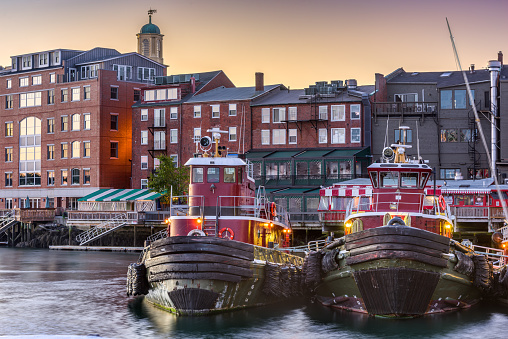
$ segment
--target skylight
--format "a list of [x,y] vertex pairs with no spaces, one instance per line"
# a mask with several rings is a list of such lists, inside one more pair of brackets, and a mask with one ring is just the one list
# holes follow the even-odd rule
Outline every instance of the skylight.
[[446,72],[444,73],[443,73],[439,76],[444,77],[448,77],[453,73],[451,72]]

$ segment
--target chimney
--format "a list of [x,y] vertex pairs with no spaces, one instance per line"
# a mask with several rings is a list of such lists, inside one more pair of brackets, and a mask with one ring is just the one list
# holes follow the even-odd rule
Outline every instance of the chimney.
[[196,87],[196,83],[195,78],[194,76],[190,78],[191,88],[191,93],[195,93]]
[[470,73],[475,73],[475,64],[471,64],[470,69]]
[[503,65],[503,55],[502,51],[499,51],[498,54],[498,61],[502,63],[500,64]]
[[357,83],[356,79],[349,79],[347,80],[346,81],[347,89],[354,90],[357,88]]
[[260,72],[256,72],[255,75],[255,91],[264,91],[264,73]]

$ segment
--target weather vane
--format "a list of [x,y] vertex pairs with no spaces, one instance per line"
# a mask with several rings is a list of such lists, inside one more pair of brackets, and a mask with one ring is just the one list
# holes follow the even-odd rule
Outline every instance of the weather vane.
[[148,11],[148,14],[150,17],[155,13],[158,11],[155,9],[151,9],[151,7]]

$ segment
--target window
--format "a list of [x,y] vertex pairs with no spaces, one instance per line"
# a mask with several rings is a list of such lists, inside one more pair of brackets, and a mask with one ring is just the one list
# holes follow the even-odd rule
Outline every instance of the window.
[[178,88],[171,88],[167,89],[167,98],[168,100],[172,100],[179,99],[178,92]]
[[219,168],[215,168],[208,168],[207,171],[207,182],[210,183],[216,183],[220,182],[220,172]]
[[59,65],[60,63],[60,51],[55,51],[57,52],[52,52],[51,54],[52,56],[54,66],[55,65]]
[[454,108],[457,109],[465,109],[466,107],[466,90],[455,90],[454,93]]
[[270,130],[262,130],[261,133],[261,144],[264,145],[270,145]]
[[111,99],[114,100],[118,100],[118,87],[113,87],[112,85],[111,90]]
[[12,109],[13,107],[13,95],[6,95],[5,98],[5,109]]
[[117,71],[117,80],[120,81],[124,81],[130,79],[132,79],[132,66],[124,65],[113,65],[113,70],[116,71]]
[[61,131],[64,132],[68,130],[68,116],[61,116]]
[[54,170],[49,170],[51,171],[47,171],[47,185],[50,186],[54,186],[55,184],[55,174]]
[[54,73],[50,73],[50,81],[48,82],[53,83],[57,82],[56,81],[56,74]]
[[154,149],[159,150],[165,150],[166,148],[166,132],[164,131],[155,131],[154,134]]
[[141,99],[141,90],[139,89],[134,89],[133,101],[137,102],[138,101]]
[[29,82],[28,77],[22,77],[24,78],[19,78],[19,87],[27,87],[29,85],[28,80]]
[[328,106],[319,106],[319,119],[322,120],[327,120],[328,118],[327,111],[328,113]]
[[[153,80],[153,79],[155,75],[155,70],[154,68],[138,67],[138,74],[137,76],[138,80]],[[149,53],[144,53],[144,55],[147,55]]]
[[65,143],[61,143],[61,158],[63,159],[68,158],[68,144],[66,141]]
[[[475,137],[474,139],[472,131],[471,129],[460,129],[460,142],[469,142],[474,141]],[[475,129],[475,133],[476,135],[476,131]]]
[[90,141],[85,141],[83,142],[84,150],[83,157],[88,158],[90,157]]
[[13,173],[11,172],[6,172],[5,175],[5,186],[8,187],[12,187],[13,185]]
[[345,105],[332,105],[331,108],[331,121],[345,121]]
[[[397,129],[395,130],[394,131],[394,139],[395,143],[400,143],[403,141],[402,138],[401,131],[404,131],[402,130]],[[406,143],[412,143],[412,131],[411,129],[407,129],[406,132]]]
[[261,121],[263,123],[270,123],[270,108],[262,108]]
[[11,147],[6,147],[5,150],[5,162],[12,162],[13,160],[13,148]]
[[5,208],[8,209],[12,209],[14,205],[13,204],[13,199],[11,198],[6,198],[5,201]]
[[192,182],[195,183],[203,183],[203,168],[199,168],[193,167],[192,170]]
[[47,100],[48,105],[51,105],[55,103],[55,91],[54,89],[50,89],[49,91],[48,89],[47,95],[48,93]]
[[178,117],[178,107],[171,107],[170,110],[170,119],[177,119]]
[[167,90],[165,89],[157,89],[156,92],[156,99],[159,100],[166,100],[167,96]]
[[68,180],[67,179],[67,172],[69,172],[65,169],[64,171],[62,168],[61,173],[61,185],[67,185]]
[[351,128],[351,143],[360,143],[361,141],[361,129],[359,128]]
[[165,127],[165,109],[154,109],[154,127]]
[[72,131],[79,131],[80,129],[80,114],[73,114],[72,117],[72,126],[71,124]]
[[440,97],[440,101],[441,101],[440,105],[441,109],[452,109],[452,91],[450,90],[441,90]]
[[235,168],[226,168],[228,167],[224,168],[224,183],[234,183],[236,182],[235,177]]
[[118,114],[115,114],[111,113],[110,116],[110,130],[118,131]]
[[23,56],[22,59],[22,69],[28,69],[32,67],[32,57],[31,55],[29,56]]
[[147,189],[148,187],[148,179],[141,179],[141,189]]
[[27,107],[41,106],[41,102],[42,92],[30,92],[28,93],[22,93],[18,96],[20,96],[20,101],[19,106],[20,108]]
[[273,111],[273,123],[280,123],[280,122],[285,120],[285,108],[274,108]]
[[343,128],[332,128],[331,131],[331,143],[334,144],[344,144],[345,142],[345,129]]
[[85,168],[84,170],[83,168],[83,184],[85,185],[89,185],[90,183],[90,170],[89,168]]
[[143,130],[142,132],[141,130],[141,145],[148,145],[148,132],[147,130]]
[[220,105],[211,105],[212,113],[212,118],[219,118],[220,116]]
[[41,185],[41,120],[35,117],[27,117],[20,122],[19,153],[19,186],[28,186]]
[[13,122],[6,122],[5,125],[5,136],[8,137],[12,137],[13,135]]
[[118,158],[118,142],[110,142],[110,158]]
[[52,144],[48,144],[47,147],[47,160],[54,160],[55,158],[55,146]]
[[11,79],[7,79],[6,82],[6,88],[8,89],[12,88],[12,81]]
[[140,161],[141,166],[141,170],[145,170],[148,169],[148,156],[141,156],[141,163]]
[[381,187],[398,187],[398,177],[399,173],[397,172],[380,172],[380,183]]
[[297,144],[297,129],[289,129],[288,142],[290,144]]
[[39,67],[44,66],[49,66],[49,53],[41,53],[43,54],[39,54]]
[[90,117],[91,119],[90,113],[85,113],[83,114],[84,120],[84,124],[83,129],[86,130],[90,130],[91,126],[91,122]]
[[72,185],[79,185],[80,183],[80,169],[76,168],[73,168],[71,171],[71,180]]
[[145,93],[144,100],[147,101],[154,101],[155,99],[155,90],[145,90],[144,95]]
[[289,107],[288,110],[288,120],[292,121],[296,121],[297,119],[297,107]]
[[273,129],[272,132],[272,142],[274,145],[279,144],[286,144],[286,139],[285,141],[286,135],[286,130],[284,129]]
[[68,89],[61,89],[61,102],[67,102],[68,100]]
[[33,76],[32,77],[32,85],[41,85],[42,83],[42,76],[40,75],[35,75]]
[[79,158],[80,156],[80,142],[78,141],[73,141],[71,145],[72,145],[71,153],[71,157],[74,158]]
[[141,109],[141,121],[148,121],[148,109]]
[[229,104],[229,116],[236,116],[237,114],[237,104]]
[[406,172],[402,172],[400,175],[401,183],[400,187],[407,188],[418,188],[418,184],[419,174],[417,173]]
[[178,143],[178,130],[176,129],[171,129],[170,132],[170,143],[174,144],[177,143]]
[[178,155],[176,154],[171,154],[170,157],[172,161],[176,168],[177,166],[178,168]]
[[90,100],[91,98],[91,87],[89,86],[85,86],[83,87],[84,91],[84,100]]
[[194,118],[201,118],[201,106],[194,106]]
[[196,142],[200,141],[201,137],[201,128],[194,128],[194,142]]
[[441,132],[441,136],[440,141],[443,142],[458,142],[459,138],[458,131],[457,129],[442,129]]
[[356,120],[360,119],[360,112],[361,106],[358,104],[353,104],[355,105],[350,105],[351,119],[352,120]]
[[327,143],[327,129],[320,128],[318,132],[318,139],[319,143]]
[[456,174],[460,174],[460,169],[440,169],[440,175],[441,179],[455,179]]
[[237,141],[237,127],[229,127],[229,141]]

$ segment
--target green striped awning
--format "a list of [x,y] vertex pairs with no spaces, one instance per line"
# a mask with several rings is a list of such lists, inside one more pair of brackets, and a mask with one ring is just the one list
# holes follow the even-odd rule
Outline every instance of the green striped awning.
[[82,198],[78,199],[78,201],[95,201],[99,202],[118,201],[130,201],[153,200],[158,198],[162,195],[147,189],[100,189]]

